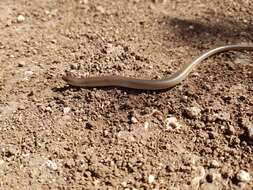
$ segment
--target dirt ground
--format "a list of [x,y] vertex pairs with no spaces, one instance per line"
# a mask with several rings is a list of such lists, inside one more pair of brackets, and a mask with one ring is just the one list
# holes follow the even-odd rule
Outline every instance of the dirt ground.
[[65,70],[70,70],[76,74],[97,76],[114,74],[152,79],[162,78],[174,72],[185,62],[190,62],[209,49],[223,45],[247,43],[253,42],[253,1],[246,0],[114,0],[0,0],[0,7],[0,141],[0,189],[168,189],[172,190],[187,189],[252,189],[253,183],[253,52],[226,52],[208,59],[195,69],[183,83],[170,90],[156,91],[142,91],[119,88],[97,88],[83,89],[70,87],[60,78]]

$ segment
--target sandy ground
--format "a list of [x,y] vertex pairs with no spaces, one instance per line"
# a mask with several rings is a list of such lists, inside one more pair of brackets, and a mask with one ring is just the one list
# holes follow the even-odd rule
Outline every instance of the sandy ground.
[[253,4],[251,0],[193,0],[44,0],[0,0],[0,132],[0,189],[167,189],[173,190],[186,189],[252,189],[253,185],[253,58],[253,52],[228,52],[212,57],[196,68],[184,82],[173,89],[155,92],[132,90],[121,88],[99,88],[83,89],[68,87],[61,78],[65,70],[71,70],[77,74],[94,76],[108,74],[114,74],[153,79],[162,78],[174,72],[185,62],[189,62],[209,49],[222,45],[231,44],[249,43],[253,41]]

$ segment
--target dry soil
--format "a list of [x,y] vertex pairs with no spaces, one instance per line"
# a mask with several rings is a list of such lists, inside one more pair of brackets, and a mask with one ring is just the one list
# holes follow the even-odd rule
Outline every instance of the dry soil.
[[252,189],[253,163],[252,127],[253,117],[253,52],[227,52],[210,58],[197,67],[183,83],[170,90],[158,91],[142,91],[111,87],[83,89],[70,87],[60,78],[66,69],[76,74],[96,76],[113,74],[152,79],[162,78],[174,72],[183,64],[191,61],[209,49],[222,45],[248,43],[253,42],[253,5],[252,0],[92,0],[0,0],[0,158],[0,189],[167,189],[175,190],[184,189]]

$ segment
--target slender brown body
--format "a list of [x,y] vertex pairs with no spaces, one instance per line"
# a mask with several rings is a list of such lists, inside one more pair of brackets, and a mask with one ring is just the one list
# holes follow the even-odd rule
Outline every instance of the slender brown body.
[[182,82],[189,74],[195,66],[202,62],[205,59],[211,56],[222,52],[229,51],[239,51],[248,50],[253,51],[253,44],[251,45],[231,45],[223,46],[210,50],[202,55],[192,62],[184,64],[181,69],[176,72],[169,77],[164,79],[156,80],[146,80],[127,77],[119,76],[101,76],[97,77],[79,78],[72,75],[68,71],[64,77],[63,75],[63,80],[67,82],[70,85],[80,87],[93,87],[112,86],[116,86],[130,88],[134,89],[157,90],[171,88]]

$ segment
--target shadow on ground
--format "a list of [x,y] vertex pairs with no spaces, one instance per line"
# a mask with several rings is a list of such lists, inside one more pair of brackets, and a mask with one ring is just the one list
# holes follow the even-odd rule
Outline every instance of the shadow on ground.
[[253,26],[249,21],[244,23],[235,21],[235,20],[217,17],[210,20],[208,19],[204,21],[195,20],[191,20],[176,18],[167,18],[167,27],[173,28],[175,34],[179,41],[181,41],[182,45],[193,46],[193,47],[202,48],[206,46],[210,48],[210,44],[224,45],[230,43],[236,44],[243,43],[252,43],[253,39]]

